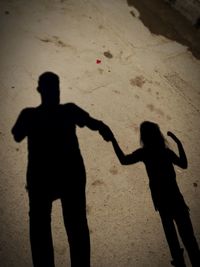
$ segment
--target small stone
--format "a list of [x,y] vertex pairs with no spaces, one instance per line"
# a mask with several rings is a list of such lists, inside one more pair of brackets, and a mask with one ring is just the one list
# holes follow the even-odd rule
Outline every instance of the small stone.
[[193,184],[194,187],[197,187],[198,185],[195,181]]
[[111,51],[105,51],[104,54],[104,56],[110,59],[114,57],[113,56],[110,52]]

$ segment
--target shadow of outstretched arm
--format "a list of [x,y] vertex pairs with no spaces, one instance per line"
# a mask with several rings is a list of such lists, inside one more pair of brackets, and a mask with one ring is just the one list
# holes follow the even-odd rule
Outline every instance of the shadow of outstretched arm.
[[108,126],[101,121],[93,118],[91,117],[89,117],[86,123],[86,126],[90,129],[95,131],[99,131],[100,135],[102,136],[105,141],[110,141],[110,130]]
[[114,136],[113,136],[111,140],[113,145],[114,150],[119,160],[122,165],[128,165],[136,163],[140,161],[141,161],[142,158],[140,157],[142,156],[141,153],[141,149],[138,149],[133,152],[133,153],[126,155],[124,153],[121,149]]

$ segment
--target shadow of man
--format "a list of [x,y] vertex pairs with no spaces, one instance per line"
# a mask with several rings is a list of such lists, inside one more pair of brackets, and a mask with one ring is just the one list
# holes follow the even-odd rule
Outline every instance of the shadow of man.
[[86,126],[92,130],[98,130],[106,141],[107,126],[102,122],[90,117],[88,113],[73,103],[60,104],[59,78],[56,74],[49,72],[45,72],[39,78],[37,89],[41,96],[41,104],[37,107],[23,109],[18,118],[12,130],[15,141],[20,142],[26,137],[28,141],[28,156],[27,179],[27,186],[29,198],[30,240],[34,267],[55,267],[52,236],[51,229],[51,216],[52,202],[57,199],[61,200],[64,222],[69,241],[71,262],[72,267],[90,267],[90,240],[87,220],[86,215],[86,198],[85,194],[86,178],[86,174],[83,160],[80,151],[78,141],[76,134],[76,126],[82,127]]
[[187,158],[180,140],[171,132],[166,133],[176,142],[178,148],[179,156],[176,155],[172,150],[167,147],[165,139],[162,134],[158,125],[152,122],[144,121],[140,126],[140,136],[142,147],[136,150],[129,155],[125,155],[119,146],[114,136],[110,133],[110,140],[112,141],[115,152],[121,164],[126,165],[134,164],[138,162],[143,162],[146,168],[147,174],[149,178],[149,183],[152,199],[154,204],[155,210],[159,212],[168,245],[173,259],[170,263],[177,267],[186,267],[183,255],[183,250],[180,245],[175,225],[176,224],[179,234],[186,249],[192,266],[196,267],[200,266],[200,251],[194,233],[192,224],[189,213],[189,210],[179,189],[176,179],[176,175],[173,164],[185,169],[187,168]]

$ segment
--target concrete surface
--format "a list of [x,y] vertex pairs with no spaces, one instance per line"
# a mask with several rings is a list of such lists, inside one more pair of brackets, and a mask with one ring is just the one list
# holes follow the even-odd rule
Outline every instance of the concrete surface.
[[[138,6],[138,1],[114,0],[83,0],[5,1],[1,0],[0,5],[1,66],[0,79],[0,206],[0,266],[5,267],[32,267],[29,243],[28,228],[28,198],[24,188],[27,158],[26,143],[17,144],[13,141],[10,131],[21,109],[25,107],[38,105],[40,100],[36,90],[38,76],[45,71],[50,70],[55,72],[61,77],[61,102],[74,102],[89,112],[92,116],[102,120],[110,126],[124,151],[128,153],[139,147],[139,124],[144,120],[152,120],[159,124],[164,134],[169,130],[174,131],[183,142],[190,166],[186,171],[176,168],[178,184],[191,211],[191,217],[198,242],[200,243],[200,179],[199,175],[200,157],[200,122],[199,118],[200,108],[200,88],[199,31],[192,29],[182,17],[175,11],[169,14],[169,5],[161,1],[151,1],[152,5],[148,7],[148,1],[140,1],[143,6]],[[158,214],[154,211],[148,186],[148,179],[143,165],[121,166],[113,152],[111,144],[104,142],[98,134],[85,128],[77,130],[87,171],[87,207],[92,247],[92,267],[144,267],[148,266],[161,267],[170,266],[170,257]],[[53,207],[53,231],[56,262],[58,267],[69,266],[69,252],[61,214],[60,202],[56,201]],[[170,146],[176,151],[175,145],[169,140]],[[101,60],[101,64],[96,64],[97,59]],[[178,25],[181,20],[182,26]]]

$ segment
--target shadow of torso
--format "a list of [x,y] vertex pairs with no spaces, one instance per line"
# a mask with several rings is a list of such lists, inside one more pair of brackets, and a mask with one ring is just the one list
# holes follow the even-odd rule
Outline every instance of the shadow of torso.
[[47,194],[53,195],[53,198],[57,198],[61,193],[68,191],[73,191],[73,188],[85,185],[85,170],[83,160],[80,151],[78,141],[76,134],[76,125],[84,126],[88,117],[88,113],[84,111],[74,104],[69,103],[64,105],[57,105],[50,107],[41,106],[34,108],[29,108],[25,109],[23,122],[25,130],[27,131],[28,145],[28,157],[27,180],[27,185],[28,189],[40,192],[41,190]]
[[162,151],[158,151],[154,150],[150,151],[143,149],[143,161],[145,165],[148,174],[149,180],[149,184],[151,191],[152,198],[156,209],[161,211],[161,210],[169,213],[173,213],[182,207],[187,209],[185,202],[177,184],[176,178],[176,174],[174,168],[172,160],[173,153],[169,148]]

